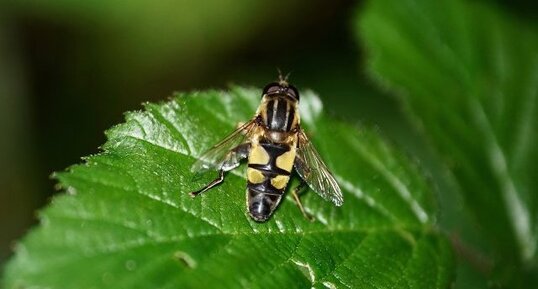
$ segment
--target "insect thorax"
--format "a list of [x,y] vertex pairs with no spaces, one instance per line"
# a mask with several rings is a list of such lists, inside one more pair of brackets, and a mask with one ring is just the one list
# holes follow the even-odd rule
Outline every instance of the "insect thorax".
[[276,95],[274,96],[265,96],[259,109],[259,114],[261,117],[263,124],[269,131],[280,132],[290,132],[294,130],[299,123],[299,117],[297,107],[297,101],[281,95]]

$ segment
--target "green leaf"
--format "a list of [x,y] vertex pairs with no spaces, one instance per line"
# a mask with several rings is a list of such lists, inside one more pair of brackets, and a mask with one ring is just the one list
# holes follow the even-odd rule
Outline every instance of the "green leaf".
[[145,111],[128,113],[126,122],[108,131],[108,141],[99,155],[88,157],[84,163],[56,176],[67,193],[54,198],[51,205],[40,214],[42,224],[35,229],[17,246],[15,258],[7,266],[5,282],[7,288],[340,288],[446,288],[452,280],[453,263],[450,245],[434,229],[435,210],[430,189],[416,168],[409,160],[386,145],[377,134],[330,119],[323,114],[321,101],[309,91],[301,98],[302,119],[321,154],[334,172],[344,192],[345,201],[343,207],[336,207],[311,192],[303,197],[305,208],[317,218],[315,222],[306,221],[289,196],[267,223],[255,223],[246,215],[245,196],[245,178],[240,169],[228,174],[224,184],[195,199],[188,196],[188,192],[201,186],[216,175],[210,174],[195,182],[189,168],[197,156],[232,130],[237,123],[251,118],[259,102],[260,91],[235,87],[231,92],[212,91],[177,95],[167,103],[145,105]]
[[369,55],[369,67],[372,74],[381,84],[401,95],[406,109],[441,155],[458,183],[466,203],[494,251],[501,273],[510,285],[517,286],[517,274],[536,274],[538,223],[538,177],[538,149],[536,145],[538,128],[536,97],[538,92],[538,36],[532,28],[491,6],[471,1],[447,1],[409,0],[399,1],[371,0],[358,19],[360,35]]

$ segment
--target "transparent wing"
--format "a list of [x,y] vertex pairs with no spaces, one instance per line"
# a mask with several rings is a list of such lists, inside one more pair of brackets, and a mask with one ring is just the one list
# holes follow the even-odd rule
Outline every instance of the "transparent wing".
[[[191,172],[202,172],[211,169],[223,169],[224,171],[228,171],[238,166],[241,160],[247,156],[248,152],[248,141],[251,134],[257,126],[255,119],[254,119],[241,126],[221,141],[215,145],[199,157],[198,161],[193,164],[191,168]],[[246,147],[238,147],[241,145],[245,145]]]
[[326,200],[333,202],[337,206],[341,206],[343,203],[343,196],[340,187],[331,173],[309,140],[304,132],[301,129],[298,134],[298,140],[297,157],[295,163],[295,169],[300,176],[309,186],[313,190]]

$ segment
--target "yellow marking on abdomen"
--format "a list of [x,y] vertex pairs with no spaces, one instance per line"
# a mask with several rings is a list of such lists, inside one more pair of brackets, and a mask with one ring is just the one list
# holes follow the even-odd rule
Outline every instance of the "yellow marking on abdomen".
[[254,184],[258,184],[263,182],[265,180],[265,176],[258,170],[252,168],[248,168],[247,171],[247,177],[249,182]]
[[289,176],[279,175],[271,179],[271,185],[277,189],[281,190],[285,188],[289,180]]
[[287,171],[291,172],[294,162],[296,154],[295,150],[293,149],[277,157],[276,162],[277,167]]
[[254,144],[251,150],[249,157],[249,163],[252,164],[268,164],[270,160],[270,156],[264,148],[258,144]]

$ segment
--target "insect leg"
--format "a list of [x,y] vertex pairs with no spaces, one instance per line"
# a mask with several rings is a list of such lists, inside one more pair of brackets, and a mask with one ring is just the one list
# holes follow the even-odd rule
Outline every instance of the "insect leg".
[[250,149],[250,142],[248,142],[239,145],[232,150],[232,152],[236,153],[241,159],[245,158],[248,156]]
[[224,181],[224,170],[219,170],[219,176],[214,180],[201,189],[190,193],[191,197],[195,197],[200,194],[205,192],[220,184]]
[[191,196],[194,197],[211,189],[216,186],[220,184],[224,181],[224,172],[232,169],[239,165],[239,160],[243,159],[243,158],[247,157],[250,149],[250,143],[245,143],[240,145],[239,145],[230,151],[227,156],[219,171],[219,176],[214,180],[199,190],[190,193]]
[[300,200],[299,196],[304,190],[307,186],[307,183],[303,180],[301,180],[301,182],[297,187],[293,189],[291,193],[293,197],[296,204],[302,213],[305,218],[310,221],[314,221],[314,218],[306,212]]

